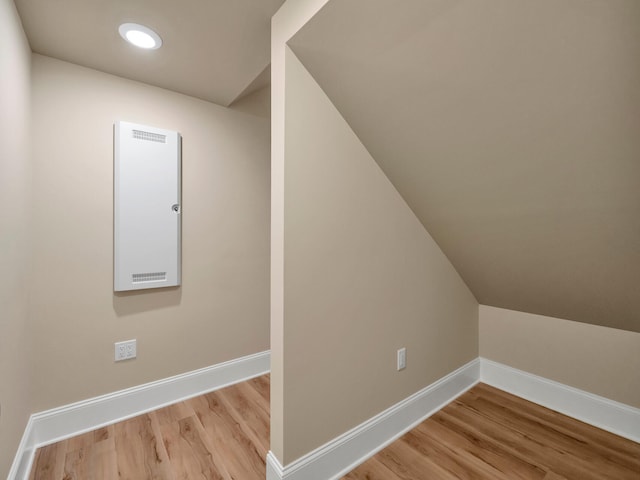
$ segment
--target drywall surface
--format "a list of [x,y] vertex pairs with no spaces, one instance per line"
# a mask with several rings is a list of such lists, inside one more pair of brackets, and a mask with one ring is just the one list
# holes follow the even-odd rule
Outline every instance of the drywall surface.
[[282,464],[283,458],[283,429],[284,401],[283,391],[284,375],[284,259],[285,141],[285,96],[286,86],[285,57],[287,48],[286,43],[296,31],[330,0],[292,0],[284,3],[272,19],[271,34],[271,195],[271,243],[270,248],[271,256],[270,273],[271,375],[270,402],[271,412],[270,449]]
[[2,208],[0,227],[0,320],[0,478],[6,478],[31,411],[30,380],[30,360],[28,306],[28,276],[31,163],[29,146],[30,72],[31,52],[12,0],[0,0],[0,204]]
[[640,2],[636,0],[547,0],[525,1],[497,0],[354,0],[332,1],[298,32],[289,44],[449,258],[481,304],[640,332],[640,29]]
[[481,305],[480,310],[480,355],[485,358],[611,399],[640,408],[640,333],[627,331]]
[[[38,411],[196,369],[269,348],[269,120],[229,109],[189,97],[35,54],[33,60],[34,244],[31,305],[35,330],[34,345],[34,411]],[[112,285],[113,247],[113,125],[118,119],[175,130],[182,134],[182,287],[114,294]],[[137,360],[114,363],[114,341],[137,339]]]
[[[233,102],[269,64],[269,26],[271,17],[284,0],[184,1],[162,0],[108,1],[67,0],[63,2],[44,0],[15,0],[34,52],[182,93],[226,106]],[[163,48],[157,51],[137,50],[122,40],[118,34],[118,25],[133,20],[155,28],[163,40]]]
[[261,117],[270,120],[270,84],[264,87],[248,94],[239,99],[229,106],[229,108],[237,111]]
[[[478,304],[453,267],[321,89],[291,51],[286,50],[284,182],[284,305],[283,356],[284,440],[283,461],[287,464],[433,382],[476,357],[478,353]],[[396,371],[396,350],[407,347],[407,369]]]

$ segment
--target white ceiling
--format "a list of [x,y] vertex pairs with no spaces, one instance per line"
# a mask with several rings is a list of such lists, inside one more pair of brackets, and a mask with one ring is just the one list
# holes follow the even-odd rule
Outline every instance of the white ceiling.
[[290,46],[322,87],[465,280],[479,303],[640,332],[640,2],[636,0],[348,0],[333,0],[291,40]]
[[[240,97],[268,84],[268,75],[259,76],[270,64],[270,19],[285,0],[22,0],[15,1],[31,46],[34,52],[138,81],[168,89],[227,106]],[[140,50],[128,44],[119,36],[118,25],[126,22],[140,23],[156,30],[163,39],[163,47],[153,51]]]

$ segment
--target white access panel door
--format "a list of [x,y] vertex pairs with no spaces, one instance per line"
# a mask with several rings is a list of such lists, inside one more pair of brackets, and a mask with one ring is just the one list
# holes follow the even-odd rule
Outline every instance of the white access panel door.
[[181,137],[178,132],[124,122],[117,122],[115,126],[114,159],[114,291],[122,291],[155,288],[181,285]]

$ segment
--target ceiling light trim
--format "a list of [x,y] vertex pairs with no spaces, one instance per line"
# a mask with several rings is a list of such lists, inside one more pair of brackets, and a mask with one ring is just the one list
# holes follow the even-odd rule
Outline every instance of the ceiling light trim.
[[129,43],[139,48],[150,50],[154,50],[160,48],[163,42],[160,36],[155,31],[148,27],[137,23],[124,23],[119,26],[118,30],[122,38]]

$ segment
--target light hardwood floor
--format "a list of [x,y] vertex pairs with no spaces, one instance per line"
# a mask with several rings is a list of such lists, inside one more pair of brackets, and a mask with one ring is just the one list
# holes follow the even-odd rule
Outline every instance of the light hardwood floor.
[[[346,476],[344,480],[441,480],[457,479],[500,480],[532,479],[549,480],[640,480],[640,445],[608,433],[490,387],[481,383]],[[64,441],[38,449],[30,480],[147,480],[210,479],[261,480],[265,478],[265,459],[269,446],[269,376],[263,376]]]
[[483,384],[479,384],[347,475],[344,480],[391,480],[424,479],[443,480],[462,479],[495,480],[640,480],[640,445]]
[[269,375],[260,377],[195,398],[39,449],[36,454],[30,480],[175,480],[184,479],[265,480],[265,460],[269,445]]

